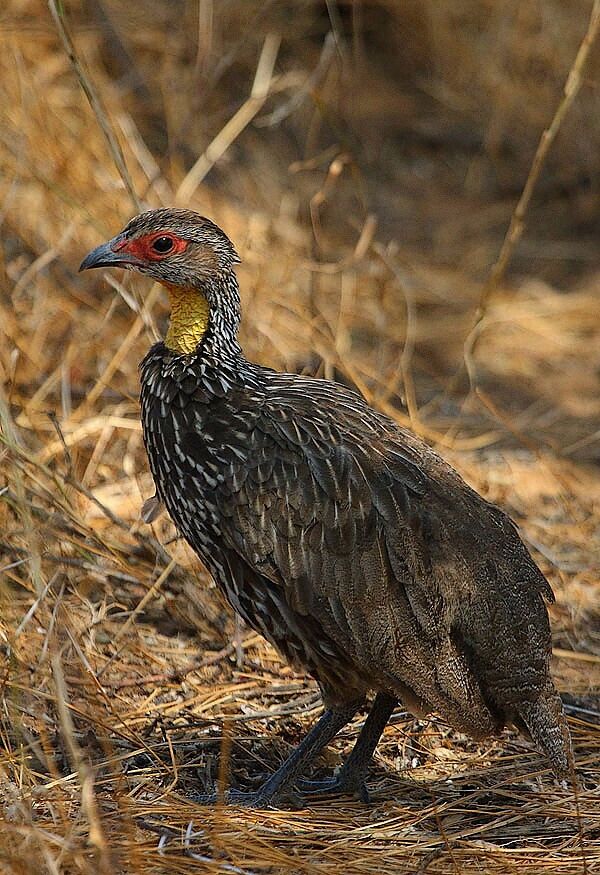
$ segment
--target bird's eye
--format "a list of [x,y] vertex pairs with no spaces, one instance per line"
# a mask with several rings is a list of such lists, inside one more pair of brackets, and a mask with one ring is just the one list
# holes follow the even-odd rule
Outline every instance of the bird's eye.
[[172,238],[168,236],[160,236],[153,241],[152,245],[152,249],[156,252],[162,254],[166,254],[173,248],[174,242]]

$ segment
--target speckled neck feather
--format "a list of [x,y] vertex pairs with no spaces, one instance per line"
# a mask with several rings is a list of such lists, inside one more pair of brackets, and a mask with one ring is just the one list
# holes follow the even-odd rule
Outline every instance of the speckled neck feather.
[[209,305],[203,293],[199,289],[166,284],[171,308],[170,322],[165,341],[166,346],[173,351],[184,354],[190,354],[194,352],[206,333],[209,321]]

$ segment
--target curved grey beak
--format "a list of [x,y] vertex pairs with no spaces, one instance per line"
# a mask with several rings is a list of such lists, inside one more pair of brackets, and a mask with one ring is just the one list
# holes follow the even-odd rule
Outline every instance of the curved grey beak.
[[88,269],[104,267],[132,267],[137,266],[141,263],[132,255],[118,251],[118,246],[124,241],[119,234],[118,236],[97,247],[86,256],[80,265],[79,270],[80,272]]

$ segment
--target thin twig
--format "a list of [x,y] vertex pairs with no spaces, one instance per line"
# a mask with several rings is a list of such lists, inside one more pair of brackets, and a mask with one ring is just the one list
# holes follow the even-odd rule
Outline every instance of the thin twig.
[[[116,644],[131,627],[140,613],[148,602],[157,595],[162,585],[177,565],[176,560],[172,559],[130,614],[126,622],[119,629],[113,639],[113,644]],[[127,646],[127,641],[120,648],[116,649],[114,653],[97,674],[98,680],[113,662],[120,654],[123,648]]]
[[265,38],[250,96],[210,143],[205,151],[190,169],[177,190],[174,201],[178,204],[189,204],[194,193],[216,162],[226,151],[258,113],[267,99],[281,38],[279,34],[270,33]]
[[160,683],[179,682],[188,674],[206,667],[212,666],[231,655],[235,649],[234,643],[230,643],[225,647],[208,657],[191,661],[186,665],[180,667],[167,672],[153,674],[142,677],[132,678],[128,678],[109,684],[115,689],[122,689],[128,687]]
[[257,127],[275,126],[280,124],[287,118],[299,109],[311,93],[315,92],[326,75],[330,68],[336,51],[336,40],[331,30],[325,38],[320,56],[317,64],[300,88],[294,90],[291,97],[273,110],[272,112],[259,117],[255,123]]
[[95,794],[93,774],[80,749],[76,740],[72,717],[69,706],[67,690],[59,656],[55,655],[52,659],[52,668],[56,689],[56,704],[62,731],[62,736],[67,748],[72,766],[79,774],[82,806],[86,814],[89,827],[88,836],[89,841],[99,852],[100,871],[108,873],[113,870],[109,860],[108,846],[102,826]]
[[69,60],[101,129],[118,172],[137,212],[141,211],[142,207],[136,193],[119,143],[110,120],[99,95],[90,77],[84,69],[64,19],[64,9],[60,8],[55,0],[48,0],[49,8]]
[[498,257],[491,270],[481,293],[475,317],[464,344],[463,356],[471,387],[475,387],[477,378],[474,356],[475,350],[480,338],[489,303],[504,275],[525,227],[525,217],[546,159],[567,114],[575,100],[583,82],[583,72],[592,48],[600,30],[600,0],[594,0],[587,30],[567,77],[563,90],[563,95],[549,127],[543,131],[524,187],[514,211]]

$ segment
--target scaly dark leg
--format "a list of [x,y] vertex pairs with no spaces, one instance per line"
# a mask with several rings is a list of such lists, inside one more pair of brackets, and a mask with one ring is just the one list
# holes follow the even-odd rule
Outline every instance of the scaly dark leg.
[[[294,792],[294,785],[299,774],[353,717],[364,702],[360,700],[348,704],[340,708],[326,710],[317,723],[282,765],[256,792],[242,792],[234,789],[226,792],[225,801],[230,804],[261,808],[274,807],[287,801],[297,802],[297,796]],[[197,801],[205,803],[213,803],[217,801],[216,793],[208,796],[197,797]]]
[[304,780],[296,782],[298,789],[310,796],[323,796],[341,793],[356,795],[362,802],[369,803],[369,796],[365,783],[365,779],[372,760],[373,754],[383,731],[397,703],[397,699],[385,693],[379,692],[351,753],[339,772],[335,777],[318,781],[308,781]]

